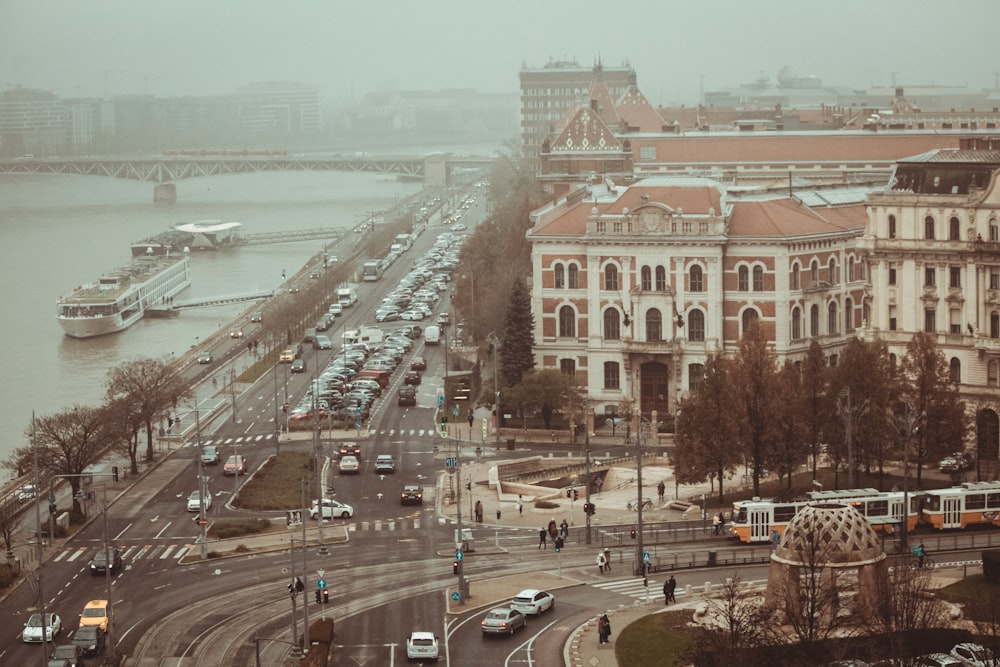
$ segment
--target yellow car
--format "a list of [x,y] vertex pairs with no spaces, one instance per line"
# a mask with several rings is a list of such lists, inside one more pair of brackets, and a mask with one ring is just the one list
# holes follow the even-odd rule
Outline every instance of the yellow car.
[[295,353],[293,349],[289,348],[283,350],[280,355],[279,362],[282,363],[292,363],[295,359]]
[[85,605],[80,617],[80,627],[91,626],[98,626],[103,632],[107,632],[108,622],[108,600],[92,600]]

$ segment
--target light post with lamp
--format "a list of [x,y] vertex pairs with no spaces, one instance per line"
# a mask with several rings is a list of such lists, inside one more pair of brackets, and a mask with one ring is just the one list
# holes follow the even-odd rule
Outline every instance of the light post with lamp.
[[493,359],[494,399],[494,409],[496,414],[495,425],[496,449],[499,450],[501,437],[500,433],[500,429],[502,417],[500,402],[500,388],[498,382],[498,374],[497,369],[499,350],[501,346],[499,339],[494,332],[490,332],[487,338],[492,354]]

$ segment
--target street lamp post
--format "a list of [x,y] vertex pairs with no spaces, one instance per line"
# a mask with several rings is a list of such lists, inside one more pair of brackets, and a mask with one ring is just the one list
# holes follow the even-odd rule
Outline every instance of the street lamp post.
[[274,387],[274,420],[276,433],[275,436],[276,456],[280,454],[280,424],[278,414],[278,401],[277,378],[277,364],[275,364],[273,373]]
[[200,428],[200,413],[196,394],[194,400],[197,449],[199,453],[198,476],[199,504],[199,519],[201,551],[201,558],[203,561],[208,559],[207,542],[207,521],[205,503],[205,493],[206,485],[205,478],[202,467],[202,457],[203,449]]
[[499,451],[500,445],[500,428],[502,417],[500,402],[500,390],[498,382],[498,378],[497,365],[500,346],[500,342],[494,331],[487,336],[487,342],[491,345],[493,360],[494,392],[495,396],[494,407],[496,414],[495,430],[496,438],[496,447]]

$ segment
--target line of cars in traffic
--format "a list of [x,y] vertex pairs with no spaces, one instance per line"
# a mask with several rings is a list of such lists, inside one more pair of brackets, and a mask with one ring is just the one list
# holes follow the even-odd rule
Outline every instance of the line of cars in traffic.
[[[60,644],[55,647],[48,663],[49,667],[80,667],[83,663],[83,658],[96,656],[102,653],[104,649],[109,620],[108,600],[90,600],[84,607],[79,616],[79,626],[68,639],[68,643]],[[37,612],[29,615],[21,634],[23,643],[55,643],[64,630],[62,618],[55,612]]]

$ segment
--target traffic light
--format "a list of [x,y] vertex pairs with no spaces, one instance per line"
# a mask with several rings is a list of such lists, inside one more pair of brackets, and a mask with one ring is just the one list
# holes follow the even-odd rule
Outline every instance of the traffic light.
[[572,491],[571,489],[567,489],[566,492],[566,497],[568,498],[572,497]]
[[49,503],[49,513],[53,515],[57,514],[57,505],[54,503]]
[[634,528],[630,530],[630,535],[632,539],[635,539],[637,535],[636,528],[635,530]]
[[590,515],[591,513],[591,508],[590,510],[591,504],[589,503],[584,503],[583,507],[585,515]]
[[454,560],[456,561],[453,561],[453,574],[458,575],[460,572],[460,563],[458,560]]
[[329,602],[329,590],[325,587],[322,591],[322,600],[323,604],[328,604]]
[[322,599],[321,592],[318,588],[315,592],[315,602],[318,604],[322,602]]
[[574,488],[573,491],[573,500],[575,501],[579,499],[579,493],[578,489]]

